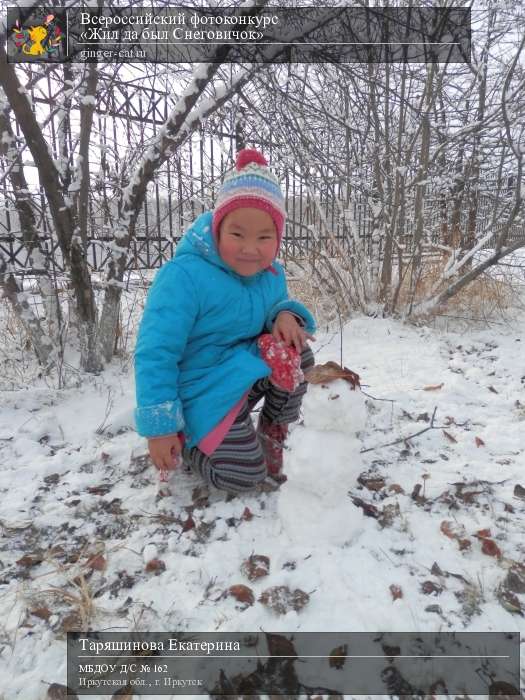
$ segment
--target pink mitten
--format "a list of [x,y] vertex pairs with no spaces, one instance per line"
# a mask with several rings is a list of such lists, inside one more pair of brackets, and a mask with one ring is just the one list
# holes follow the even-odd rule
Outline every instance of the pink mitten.
[[283,341],[276,340],[272,334],[262,334],[257,341],[263,359],[273,371],[269,378],[271,382],[280,388],[290,392],[294,391],[300,383],[304,380],[304,376],[300,366],[301,364],[301,358],[295,347],[286,345]]

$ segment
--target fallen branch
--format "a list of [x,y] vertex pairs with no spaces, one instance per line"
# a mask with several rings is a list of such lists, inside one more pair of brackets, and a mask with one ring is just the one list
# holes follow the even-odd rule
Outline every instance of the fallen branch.
[[395,400],[386,398],[381,398],[375,397],[368,393],[364,391],[363,390],[362,385],[361,387],[361,393],[365,396],[374,401],[380,401],[389,402],[391,403],[390,420],[390,428],[388,429],[391,429],[393,424],[393,418],[394,406]]
[[449,426],[438,426],[434,425],[434,421],[437,409],[437,405],[434,409],[430,422],[430,425],[423,429],[417,432],[407,436],[398,439],[388,443],[383,444],[373,447],[361,449],[359,453],[364,453],[385,447],[386,447],[405,442],[413,438],[421,435],[430,430],[435,429],[444,429]]
[[390,402],[393,404],[396,400],[393,399],[383,398],[376,397],[364,391],[363,390],[361,385],[361,393],[365,396],[375,401],[381,401]]

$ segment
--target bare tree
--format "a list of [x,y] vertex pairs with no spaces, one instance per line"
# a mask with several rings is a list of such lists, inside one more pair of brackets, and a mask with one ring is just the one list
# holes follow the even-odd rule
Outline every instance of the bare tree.
[[[38,236],[39,213],[24,176],[23,147],[29,150],[44,189],[53,237],[57,241],[72,288],[83,369],[98,372],[113,354],[126,269],[148,190],[169,158],[178,157],[191,135],[204,121],[222,120],[241,105],[243,123],[235,121],[237,147],[250,141],[250,133],[275,146],[274,161],[292,187],[289,215],[300,230],[303,243],[313,253],[314,273],[325,287],[337,294],[343,308],[386,313],[417,313],[439,307],[493,265],[525,243],[522,213],[524,100],[523,43],[501,44],[511,28],[523,25],[523,18],[489,3],[477,30],[480,40],[471,65],[443,64],[243,64],[228,72],[221,63],[228,59],[229,46],[219,46],[212,61],[189,71],[184,67],[143,69],[142,81],[161,82],[175,95],[172,108],[159,132],[122,150],[116,143],[102,142],[98,173],[93,170],[89,152],[95,139],[98,102],[119,76],[119,66],[102,71],[96,64],[43,66],[32,73],[34,83],[45,79],[63,85],[51,118],[58,118],[59,154],[54,160],[46,144],[45,129],[29,99],[29,89],[20,82],[25,69],[6,63],[4,49],[0,46],[2,100],[0,112],[1,149],[21,227],[21,241],[33,261],[44,273],[38,282],[45,305],[45,323],[32,312],[12,269],[0,258],[2,289],[27,329],[41,362],[50,364],[63,350],[63,309]],[[112,238],[100,285],[103,294],[98,294],[87,261],[89,207],[96,201]],[[426,274],[426,252],[439,251],[442,269],[432,284],[420,285]],[[501,183],[513,175],[512,203]],[[79,107],[78,129],[71,119],[72,102]],[[493,176],[496,189],[484,188],[487,175]],[[15,122],[23,135],[23,143],[16,138]],[[490,196],[489,214],[482,208]]]
[[[316,247],[315,265],[323,264],[325,278],[336,280],[335,266],[344,267],[344,285],[351,307],[413,314],[442,305],[491,266],[525,244],[525,228],[522,221],[522,125],[524,120],[522,48],[515,38],[504,46],[501,39],[523,23],[523,17],[488,4],[476,30],[477,47],[471,65],[310,65],[306,71],[297,65],[289,68],[285,81],[280,71],[273,71],[266,82],[257,79],[245,99],[253,115],[282,146],[280,156],[290,174],[307,180],[312,204],[302,209],[318,211],[315,224],[308,225],[312,239],[325,242],[339,232],[342,249],[337,261],[324,259]],[[431,284],[426,280],[427,252],[442,253],[442,271]],[[511,207],[503,184],[512,173],[514,203]],[[368,210],[364,220],[354,221],[352,213],[365,203]],[[320,207],[319,191],[329,193],[327,209]],[[493,244],[495,251],[480,258],[481,251]],[[333,184],[337,179],[345,184],[338,192]],[[330,209],[338,214],[336,218],[325,215]]]
[[[2,122],[5,133],[3,153],[8,163],[7,174],[12,186],[23,232],[23,240],[33,257],[37,254],[37,237],[23,175],[16,175],[21,169],[20,151],[14,146],[11,118],[16,120],[39,173],[52,221],[53,228],[73,290],[76,317],[80,337],[81,367],[90,372],[100,371],[105,361],[109,361],[113,352],[123,280],[130,244],[134,237],[137,218],[143,205],[147,187],[162,164],[185,140],[201,121],[224,105],[258,69],[258,64],[241,66],[229,83],[213,82],[230,50],[228,45],[217,47],[212,63],[202,63],[194,70],[166,122],[147,150],[133,167],[129,183],[122,190],[119,200],[119,216],[114,225],[114,240],[103,278],[104,298],[99,315],[97,307],[93,283],[87,261],[88,227],[88,204],[90,193],[89,147],[99,86],[99,69],[97,64],[80,65],[73,69],[68,63],[62,66],[63,103],[70,103],[63,111],[60,133],[65,134],[69,131],[68,112],[75,86],[80,112],[79,142],[69,151],[66,138],[61,139],[61,157],[58,163],[51,156],[43,131],[13,64],[8,64],[4,46],[0,47],[0,61],[3,65],[0,82],[5,98],[2,102]],[[47,336],[37,318],[30,318],[22,293],[4,259],[2,285],[7,297],[29,332],[39,357],[46,357],[47,340],[43,348],[39,347]],[[206,90],[215,93],[215,98],[204,99],[196,106]],[[53,328],[56,319],[50,312],[48,319]],[[261,12],[263,4],[249,12]],[[42,283],[51,284],[44,274]],[[43,72],[55,70],[44,65]],[[60,311],[55,305],[55,315]]]

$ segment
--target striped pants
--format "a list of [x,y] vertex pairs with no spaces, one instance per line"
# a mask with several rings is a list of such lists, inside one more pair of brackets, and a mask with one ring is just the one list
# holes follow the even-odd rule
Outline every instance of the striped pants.
[[[264,396],[264,402],[261,412],[269,421],[280,424],[295,422],[298,418],[303,397],[307,390],[307,382],[302,382],[294,392],[283,391],[270,382],[267,376],[256,382],[252,387],[246,401],[221,444],[210,456],[205,455],[198,447],[183,448],[182,455],[184,463],[195,473],[199,474],[206,483],[231,493],[238,493],[251,490],[258,483],[265,479],[267,472],[262,449],[249,413]],[[315,362],[312,351],[307,344],[301,355],[301,367],[304,371],[313,366]]]

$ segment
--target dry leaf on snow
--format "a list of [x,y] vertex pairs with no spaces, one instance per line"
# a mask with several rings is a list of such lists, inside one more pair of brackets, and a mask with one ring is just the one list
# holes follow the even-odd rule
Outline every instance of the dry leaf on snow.
[[190,514],[184,523],[183,522],[182,532],[185,532],[191,529],[195,528],[195,522],[191,515]]
[[40,552],[35,552],[33,553],[29,553],[24,555],[19,559],[15,562],[20,566],[27,567],[31,567],[35,566],[39,564],[43,561],[43,554]]
[[395,601],[395,600],[403,598],[403,593],[401,587],[397,585],[393,584],[392,583],[389,587],[393,600]]
[[490,538],[491,536],[491,532],[489,528],[485,528],[485,529],[478,530],[474,535],[476,537],[480,539]]
[[106,560],[102,554],[97,554],[87,559],[86,566],[90,568],[98,571],[102,571],[106,569],[107,564]]
[[497,545],[493,540],[489,539],[483,539],[482,550],[483,553],[489,556],[494,556],[500,559],[501,555],[501,551]]
[[346,367],[341,367],[337,362],[329,361],[320,365],[316,365],[304,373],[307,383],[316,384],[328,383],[337,379],[343,379],[350,383],[354,390],[356,386],[360,387],[360,379],[359,375]]
[[340,669],[342,668],[345,662],[348,651],[348,644],[344,644],[338,647],[337,647],[332,650],[329,656],[329,666],[333,668]]
[[48,688],[46,696],[47,700],[78,700],[78,695],[72,690],[66,686],[58,683],[52,683]]
[[421,590],[425,595],[429,595],[433,594],[438,595],[444,590],[441,586],[430,580],[425,580],[421,585]]
[[525,565],[518,562],[514,562],[510,568],[504,581],[505,588],[510,591],[521,594],[525,594]]
[[519,484],[515,484],[517,485],[514,488],[513,495],[518,498],[525,499],[525,488]]
[[[459,535],[457,526],[456,526],[450,521],[442,521],[440,528],[441,532],[446,536],[452,539],[456,539]],[[464,528],[461,528],[460,532],[464,532]]]
[[251,582],[269,574],[270,564],[270,559],[266,556],[253,554],[241,564],[241,571]]
[[241,520],[249,521],[253,519],[253,514],[249,508],[250,507],[246,506],[241,517]]
[[48,620],[51,616],[51,612],[47,607],[43,606],[34,609],[30,611],[30,614],[40,618],[41,619]]
[[464,527],[460,525],[456,525],[450,521],[441,521],[440,529],[443,534],[451,539],[455,539],[458,543],[460,551],[470,548],[471,544],[470,540],[462,537],[465,531]]
[[275,586],[265,590],[257,600],[273,610],[278,614],[284,614],[293,609],[297,611],[301,610],[309,602],[309,594],[299,589],[292,591],[286,586]]
[[149,573],[154,573],[158,575],[166,570],[166,566],[165,561],[155,558],[147,562],[145,566],[145,571]]
[[497,597],[500,603],[508,612],[516,614],[523,616],[523,613],[520,601],[516,595],[511,591],[506,588],[505,585],[501,585],[497,592]]
[[297,658],[297,653],[293,642],[282,634],[270,633],[266,633],[266,641],[270,655],[275,656],[285,656]]
[[232,597],[242,604],[246,607],[253,605],[255,601],[254,595],[252,589],[247,586],[243,584],[237,584],[231,586],[222,593],[220,597],[223,598]]

